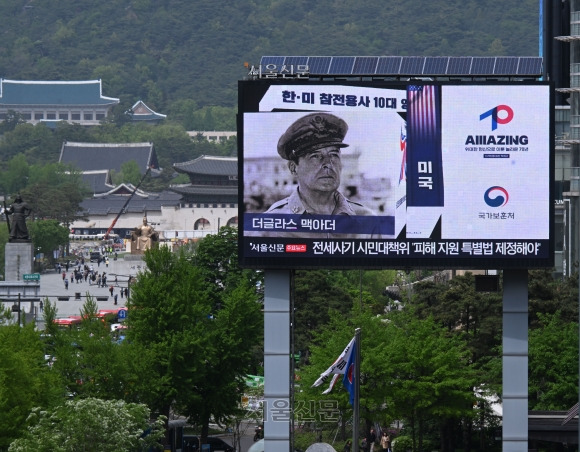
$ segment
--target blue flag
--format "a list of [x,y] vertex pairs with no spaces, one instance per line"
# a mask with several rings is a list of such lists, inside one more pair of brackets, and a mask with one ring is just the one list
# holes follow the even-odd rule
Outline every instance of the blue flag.
[[349,400],[350,404],[354,406],[354,396],[355,378],[356,374],[355,369],[356,362],[355,362],[357,342],[353,339],[353,344],[352,351],[349,356],[346,368],[343,379],[343,383],[350,395]]

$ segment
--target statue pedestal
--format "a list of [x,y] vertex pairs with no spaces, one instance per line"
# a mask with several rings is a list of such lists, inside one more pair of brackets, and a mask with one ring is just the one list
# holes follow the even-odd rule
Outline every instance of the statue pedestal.
[[10,242],[5,245],[5,281],[22,281],[23,275],[33,273],[33,246],[32,242],[14,243]]

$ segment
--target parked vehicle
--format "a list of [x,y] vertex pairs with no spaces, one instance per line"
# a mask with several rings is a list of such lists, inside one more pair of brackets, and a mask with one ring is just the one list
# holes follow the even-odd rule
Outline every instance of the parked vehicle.
[[98,262],[102,257],[101,253],[99,252],[91,252],[90,255],[90,262]]
[[[209,444],[210,447],[209,452],[234,452],[234,448],[219,437],[208,437],[205,444]],[[182,452],[201,452],[200,442],[199,444],[200,439],[198,436],[188,435],[183,435],[183,445]]]
[[78,328],[82,321],[82,317],[80,316],[70,316],[66,318],[57,318],[53,320],[53,323],[59,327],[59,329],[71,329],[75,327],[77,327]]

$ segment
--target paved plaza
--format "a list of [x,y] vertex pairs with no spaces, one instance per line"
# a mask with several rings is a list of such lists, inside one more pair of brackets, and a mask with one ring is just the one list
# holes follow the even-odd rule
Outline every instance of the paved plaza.
[[[87,296],[91,296],[97,303],[99,309],[117,309],[125,306],[126,298],[121,296],[120,291],[126,288],[130,276],[134,277],[144,269],[144,264],[140,257],[127,255],[127,259],[120,257],[116,260],[109,259],[108,267],[103,261],[99,265],[95,263],[86,263],[100,273],[107,272],[107,287],[98,287],[95,283],[91,284],[83,278],[81,283],[71,282],[71,274],[74,267],[70,267],[66,277],[70,282],[67,290],[61,274],[52,269],[41,274],[40,283],[39,298],[44,301],[47,297],[51,303],[56,303],[57,317],[62,318],[74,315],[79,315],[84,302]],[[26,314],[28,320],[35,315],[39,326],[43,323],[39,302],[22,302],[22,311]],[[4,306],[11,307],[13,302],[4,302]],[[114,294],[117,294],[117,305],[114,304]],[[110,293],[110,286],[113,286],[113,297]]]

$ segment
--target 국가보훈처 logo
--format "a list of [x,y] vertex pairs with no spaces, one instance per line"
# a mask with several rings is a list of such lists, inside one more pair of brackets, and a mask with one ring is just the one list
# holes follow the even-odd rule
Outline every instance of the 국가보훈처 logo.
[[507,105],[499,105],[481,114],[480,115],[480,121],[486,118],[491,116],[491,131],[497,130],[498,124],[507,124],[513,120],[514,114],[513,109]]
[[508,192],[503,187],[497,186],[492,186],[486,190],[484,196],[484,200],[487,205],[491,207],[501,207],[507,204],[509,197]]

